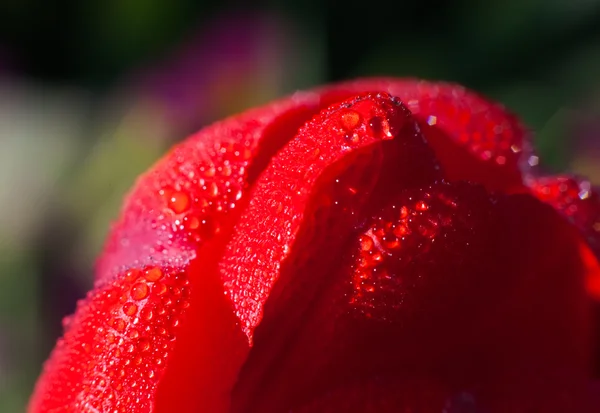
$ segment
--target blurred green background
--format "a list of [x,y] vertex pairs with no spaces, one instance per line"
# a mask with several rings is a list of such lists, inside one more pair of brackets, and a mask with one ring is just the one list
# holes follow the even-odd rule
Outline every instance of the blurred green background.
[[135,178],[172,144],[211,121],[293,91],[321,83],[353,77],[381,74],[457,81],[501,101],[517,112],[536,133],[536,145],[549,171],[569,170],[589,175],[596,184],[600,183],[600,0],[508,0],[500,1],[462,0],[442,2],[306,1],[301,3],[267,1],[250,6],[246,1],[148,0],[3,0],[0,4],[0,413],[22,412],[40,367],[61,331],[61,321],[91,284],[91,267],[124,194]]

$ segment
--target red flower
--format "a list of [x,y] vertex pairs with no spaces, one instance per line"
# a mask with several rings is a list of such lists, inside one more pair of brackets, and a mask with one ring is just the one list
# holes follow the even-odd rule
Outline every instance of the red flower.
[[593,352],[588,297],[600,298],[600,273],[595,253],[600,253],[600,201],[588,182],[566,177],[538,177],[531,167],[538,162],[528,146],[527,131],[504,109],[459,86],[398,79],[371,79],[339,84],[290,97],[209,126],[176,147],[136,183],[109,238],[96,270],[96,287],[77,307],[43,372],[30,403],[29,412],[214,412],[581,412],[588,407]]

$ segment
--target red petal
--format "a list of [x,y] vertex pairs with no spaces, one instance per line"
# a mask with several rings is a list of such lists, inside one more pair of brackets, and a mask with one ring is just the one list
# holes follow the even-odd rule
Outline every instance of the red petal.
[[[578,228],[587,241],[597,257],[600,257],[600,189],[592,186],[588,180],[567,176],[543,177],[530,176],[527,181],[531,191],[537,198],[550,205],[563,215],[568,221]],[[592,296],[600,301],[600,274],[595,274],[596,276],[588,280],[588,288]]]
[[[215,413],[226,410],[229,390],[248,347],[219,279],[216,265],[235,222],[246,201],[244,195],[277,148],[294,135],[301,124],[318,111],[318,99],[313,95],[298,95],[208,127],[178,146],[149,172],[140,178],[127,200],[121,217],[114,227],[97,267],[97,287],[79,305],[70,327],[58,344],[45,367],[29,406],[30,412],[121,411],[130,413],[151,411],[154,404],[158,412],[193,412],[204,409]],[[163,273],[162,280],[137,283],[136,279],[147,267]],[[188,311],[182,297],[189,295],[191,307]]]
[[186,275],[175,270],[152,267],[143,271],[129,270],[116,280],[108,283],[90,293],[86,299],[79,304],[75,315],[71,318],[64,336],[59,342],[45,368],[45,373],[37,388],[30,411],[93,412],[97,411],[108,412],[151,411],[158,381],[162,376],[166,362],[174,348],[174,341],[181,319],[189,305],[189,282]]
[[[363,216],[366,220],[387,198],[405,188],[424,186],[440,174],[405,109],[386,96],[371,96],[349,102],[357,108],[336,106],[306,127],[292,143],[285,145],[303,123],[324,106],[363,91],[384,90],[402,98],[416,112],[416,117],[452,180],[467,179],[483,183],[487,188],[508,192],[520,192],[519,151],[527,148],[522,127],[502,109],[457,86],[410,81],[372,79],[322,89],[316,94],[301,94],[211,126],[179,146],[136,183],[97,267],[98,286],[79,306],[69,328],[47,364],[30,405],[30,412],[60,411],[75,412],[83,408],[135,412],[163,412],[227,411],[229,392],[248,350],[248,340],[263,311],[262,307],[276,278],[281,275],[263,314],[280,314],[263,329],[272,332],[270,325],[278,326],[269,348],[281,356],[281,347],[294,331],[290,323],[304,324],[315,318],[303,317],[328,276],[348,267],[332,265],[355,239],[350,236]],[[152,267],[162,270],[162,279],[147,278],[148,298],[140,298],[135,316],[128,300],[146,294],[136,280]],[[247,212],[247,194],[275,152],[283,148],[258,182]],[[217,267],[242,211],[243,215],[223,265]],[[308,269],[305,277],[294,277],[300,265]],[[329,316],[320,306],[311,315]],[[303,386],[307,376],[288,381]],[[280,220],[268,212],[279,209],[282,200]],[[281,324],[286,312],[291,310],[290,322]],[[189,294],[190,309],[180,297]],[[283,392],[274,402],[285,400],[289,393]],[[172,287],[162,296],[162,284]],[[180,327],[173,326],[175,318],[182,319]],[[254,388],[244,381],[239,389]],[[292,352],[291,363],[299,361]],[[264,372],[260,364],[256,374]]]
[[[248,207],[237,226],[231,242],[228,246],[221,264],[221,272],[227,292],[234,304],[235,311],[249,339],[262,317],[263,305],[269,296],[272,303],[276,298],[271,296],[271,289],[278,278],[282,262],[288,257],[296,239],[301,227],[306,231],[321,231],[324,225],[328,231],[323,235],[343,239],[343,234],[337,231],[338,226],[352,222],[365,204],[376,202],[376,188],[385,184],[385,190],[393,192],[398,188],[431,182],[439,173],[431,154],[408,111],[397,101],[383,93],[356,98],[326,109],[299,131],[298,135],[279,152],[257,182]],[[331,250],[335,254],[338,241],[332,239]],[[309,247],[301,253],[310,254],[313,250]]]
[[[590,363],[588,320],[582,280],[586,272],[581,259],[577,233],[548,207],[525,195],[491,200],[482,188],[438,184],[428,189],[389,193],[388,205],[372,213],[353,236],[342,235],[350,240],[345,256],[331,253],[331,240],[312,236],[310,258],[303,258],[302,249],[295,249],[282,267],[280,279],[287,282],[277,283],[265,308],[264,318],[255,335],[255,341],[234,391],[234,412],[265,411],[288,411],[317,399],[315,411],[325,411],[346,398],[357,401],[347,412],[362,412],[388,405],[392,411],[440,412],[446,402],[465,392],[472,395],[485,412],[517,411],[531,405],[531,410],[548,412],[581,411]],[[415,390],[403,395],[402,391],[383,390],[376,399],[355,389],[357,380],[410,383]],[[426,410],[422,403],[425,394],[433,394]],[[351,228],[341,228],[341,234],[351,233]],[[333,393],[335,402],[324,402]],[[308,245],[299,238],[296,243]]]
[[367,78],[335,85],[321,89],[322,99],[327,101],[338,100],[342,97],[366,91],[384,91],[399,98],[415,116],[428,142],[432,146],[448,180],[452,181],[465,180],[483,184],[489,190],[511,193],[523,191],[523,182],[521,168],[529,157],[530,147],[528,140],[529,133],[516,117],[503,107],[459,85],[446,83],[436,83],[412,79],[376,78],[371,79]]
[[[380,413],[410,413],[414,412],[425,413],[430,412],[441,413],[465,413],[490,412],[486,410],[481,410],[481,403],[471,392],[463,391],[447,397],[448,391],[444,391],[438,382],[386,380],[373,379],[358,381],[349,386],[335,389],[299,408],[289,412],[294,413],[335,413],[339,412]],[[600,411],[600,383],[594,383],[590,391],[591,395],[588,408],[577,412],[581,413],[594,413]],[[568,407],[565,411],[559,406],[549,404],[547,410],[526,410],[530,411],[542,411],[545,413],[558,412],[574,412]],[[523,412],[523,408],[513,410],[503,410],[500,412]]]

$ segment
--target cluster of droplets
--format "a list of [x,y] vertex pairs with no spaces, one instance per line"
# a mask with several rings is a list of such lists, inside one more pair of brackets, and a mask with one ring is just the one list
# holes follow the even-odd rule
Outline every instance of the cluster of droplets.
[[[343,135],[346,142],[351,145],[358,145],[361,141],[361,137],[367,132],[379,139],[386,140],[393,139],[398,131],[395,125],[390,123],[388,116],[383,116],[373,112],[373,111],[365,118],[359,111],[352,109],[350,104],[346,103],[339,115],[339,119],[337,128]],[[394,105],[399,107],[394,110],[404,110],[400,106],[399,101],[393,101]]]
[[600,194],[597,188],[594,188],[588,180],[579,180],[573,177],[565,176],[553,177],[530,178],[528,184],[533,194],[542,201],[552,206],[561,213],[582,232],[587,237],[590,244],[599,254],[600,250]]
[[[403,307],[410,292],[433,280],[426,280],[430,265],[439,265],[439,260],[444,257],[437,256],[441,250],[452,248],[457,239],[466,234],[458,234],[465,223],[461,222],[459,197],[455,196],[450,186],[445,184],[437,184],[426,190],[406,191],[398,196],[376,216],[372,218],[367,228],[358,238],[352,269],[350,304],[352,310],[368,318],[386,319],[390,313]],[[469,217],[465,216],[467,228]],[[460,246],[465,245],[461,239]]]
[[253,198],[237,226],[238,234],[228,246],[233,249],[225,254],[230,260],[222,264],[221,271],[224,280],[225,292],[232,302],[243,329],[250,339],[254,328],[262,318],[262,307],[279,275],[280,263],[286,260],[293,244],[297,247],[293,259],[303,263],[314,251],[313,246],[299,247],[297,240],[315,240],[314,230],[324,231],[323,237],[336,232],[332,225],[346,220],[346,228],[353,226],[346,219],[353,219],[360,201],[368,202],[369,192],[378,178],[373,169],[381,166],[381,148],[367,148],[368,144],[395,138],[403,124],[402,115],[409,116],[408,111],[384,94],[359,97],[327,109],[301,128],[294,139],[275,156],[254,187]]
[[253,155],[250,149],[250,141],[242,144],[237,143],[225,144],[216,143],[208,155],[212,162],[206,162],[199,164],[191,164],[183,162],[179,167],[179,176],[175,181],[161,187],[158,192],[164,209],[154,225],[170,233],[172,238],[182,234],[188,241],[197,244],[210,239],[220,232],[220,223],[222,216],[235,208],[243,196],[244,180],[248,163]]
[[[500,106],[492,106],[475,95],[467,94],[465,90],[454,87],[448,88],[443,86],[434,88],[422,94],[419,99],[410,99],[405,102],[409,110],[418,117],[423,117],[423,123],[448,132],[448,136],[453,137],[457,143],[466,147],[481,159],[487,161],[492,161],[500,165],[504,165],[508,163],[517,164],[523,150],[523,136],[525,132],[515,119],[507,116],[504,108]],[[458,135],[451,133],[454,131],[462,131]],[[458,100],[458,94],[463,96]]]
[[184,274],[174,270],[162,270],[156,267],[150,267],[143,270],[130,270],[112,284],[91,293],[78,310],[77,317],[85,317],[84,323],[79,320],[77,329],[69,329],[65,335],[64,341],[75,347],[76,356],[70,359],[82,361],[70,369],[81,369],[82,383],[71,383],[77,391],[75,398],[75,408],[84,411],[104,411],[112,413],[123,413],[131,411],[133,405],[142,410],[150,412],[158,380],[164,371],[167,360],[173,349],[177,330],[189,304],[189,281]]

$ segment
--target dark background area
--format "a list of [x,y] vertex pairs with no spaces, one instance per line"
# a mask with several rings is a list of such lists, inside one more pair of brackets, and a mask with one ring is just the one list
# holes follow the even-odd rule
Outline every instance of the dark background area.
[[547,169],[554,171],[568,170],[586,174],[598,185],[600,178],[600,0],[535,0],[416,2],[336,1],[270,2],[173,0],[3,0],[0,4],[0,412],[21,412],[40,368],[61,331],[61,321],[90,286],[93,261],[132,181],[172,144],[211,121],[297,90],[336,80],[373,75],[410,76],[459,82],[500,101],[519,114],[536,133],[535,143]]

